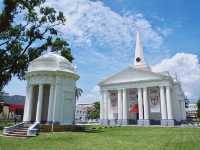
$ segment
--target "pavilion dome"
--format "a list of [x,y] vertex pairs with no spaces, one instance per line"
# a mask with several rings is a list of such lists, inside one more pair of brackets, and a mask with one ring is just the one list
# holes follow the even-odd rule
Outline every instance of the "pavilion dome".
[[67,59],[55,52],[49,52],[37,58],[31,62],[28,68],[28,72],[39,71],[59,71],[68,72],[76,74],[75,67],[72,63],[67,60]]

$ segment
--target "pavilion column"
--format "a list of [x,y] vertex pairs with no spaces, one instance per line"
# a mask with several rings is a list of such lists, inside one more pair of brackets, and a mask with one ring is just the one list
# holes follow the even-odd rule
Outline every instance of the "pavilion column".
[[[61,110],[59,101],[61,94],[62,96],[61,88],[62,90],[61,83],[61,82],[57,76],[56,78],[55,87],[54,92],[55,90],[54,96],[53,111],[52,120],[53,124],[60,124],[60,110]],[[73,112],[74,114],[75,116],[75,108]]]
[[105,113],[104,110],[104,91],[101,91],[101,97],[102,97],[100,101],[100,123],[103,124],[104,124],[104,118],[105,120],[104,113]]
[[47,118],[48,123],[52,123],[53,119],[53,111],[54,97],[54,91],[55,87],[52,83],[50,86],[49,100],[48,111],[48,120]]
[[122,90],[118,90],[118,124],[121,124],[122,122]]
[[107,95],[106,93],[107,97],[108,109],[108,117],[109,123],[110,125],[114,125],[114,121],[111,107],[111,103],[110,92],[108,91]]
[[186,120],[186,116],[185,107],[185,101],[183,100],[181,101],[182,107],[182,120]]
[[168,125],[171,126],[173,126],[175,122],[174,121],[172,110],[172,106],[171,95],[171,91],[170,86],[167,86],[166,89],[166,94],[167,108],[168,121]]
[[142,93],[142,88],[138,88],[138,104],[139,114],[139,118],[138,123],[139,125],[143,125],[144,116],[143,113],[143,106]]
[[32,111],[32,101],[33,89],[33,85],[27,85],[27,93],[25,105],[24,113],[24,117],[23,121],[26,122],[30,122],[31,121]]
[[147,93],[147,87],[143,88],[143,96],[144,110],[144,125],[150,125],[149,114],[149,107]]
[[123,106],[122,112],[123,110],[122,119],[123,117],[122,124],[127,125],[128,123],[127,110],[127,98],[126,89],[123,89],[122,93],[123,99],[122,97],[123,103],[122,107]]
[[41,122],[42,109],[42,105],[43,101],[42,102],[43,98],[43,84],[40,84],[39,87],[39,91],[38,98],[37,107],[36,118],[36,122]]
[[162,120],[161,121],[161,125],[165,125],[163,126],[167,125],[167,109],[166,104],[165,91],[165,87],[164,86],[160,86],[160,95],[161,109],[161,116]]
[[104,118],[103,122],[104,120],[103,124],[105,125],[108,125],[109,114],[107,113],[109,113],[108,110],[108,91],[104,91],[103,94],[103,98],[104,112],[104,117],[103,120]]

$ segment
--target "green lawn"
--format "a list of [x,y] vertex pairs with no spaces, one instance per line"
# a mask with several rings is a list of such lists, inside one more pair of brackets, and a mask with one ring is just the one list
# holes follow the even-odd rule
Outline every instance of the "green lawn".
[[43,133],[38,136],[39,137],[27,139],[20,139],[12,138],[0,137],[0,150],[65,150],[63,149],[70,150],[200,150],[200,129],[180,128],[159,128],[153,127],[155,128],[133,127],[116,127],[112,128],[99,129],[95,131],[91,132],[73,132],[51,133]]

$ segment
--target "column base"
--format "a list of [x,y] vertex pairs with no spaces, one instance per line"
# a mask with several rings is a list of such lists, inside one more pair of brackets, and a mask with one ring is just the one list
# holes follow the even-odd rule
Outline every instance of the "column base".
[[122,125],[128,125],[128,119],[122,119]]
[[160,122],[161,126],[167,126],[168,124],[168,120],[166,119],[161,120],[161,124]]
[[118,125],[121,125],[122,123],[122,119],[118,119],[117,122]]
[[137,124],[141,126],[145,125],[144,124],[144,120],[140,119],[141,120],[137,120]]
[[149,126],[150,124],[150,120],[149,119],[145,119],[144,121],[143,119],[144,125],[145,126]]
[[110,120],[109,121],[109,125],[113,125],[113,126],[117,124],[116,121],[118,120],[112,119]]
[[107,127],[108,123],[108,120],[106,119],[101,119],[100,122],[101,125],[106,125]]
[[31,124],[33,122],[29,121],[22,121],[26,124]]
[[171,119],[166,120],[168,121],[168,126],[175,126],[175,120]]

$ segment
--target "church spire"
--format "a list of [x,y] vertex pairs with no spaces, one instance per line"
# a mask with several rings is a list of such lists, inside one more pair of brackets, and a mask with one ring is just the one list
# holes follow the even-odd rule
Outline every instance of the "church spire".
[[140,33],[138,32],[136,32],[136,37],[135,52],[135,58],[134,67],[139,69],[143,69],[147,70],[145,69],[149,70],[149,68],[145,61],[143,52],[143,48],[142,43],[140,37]]

